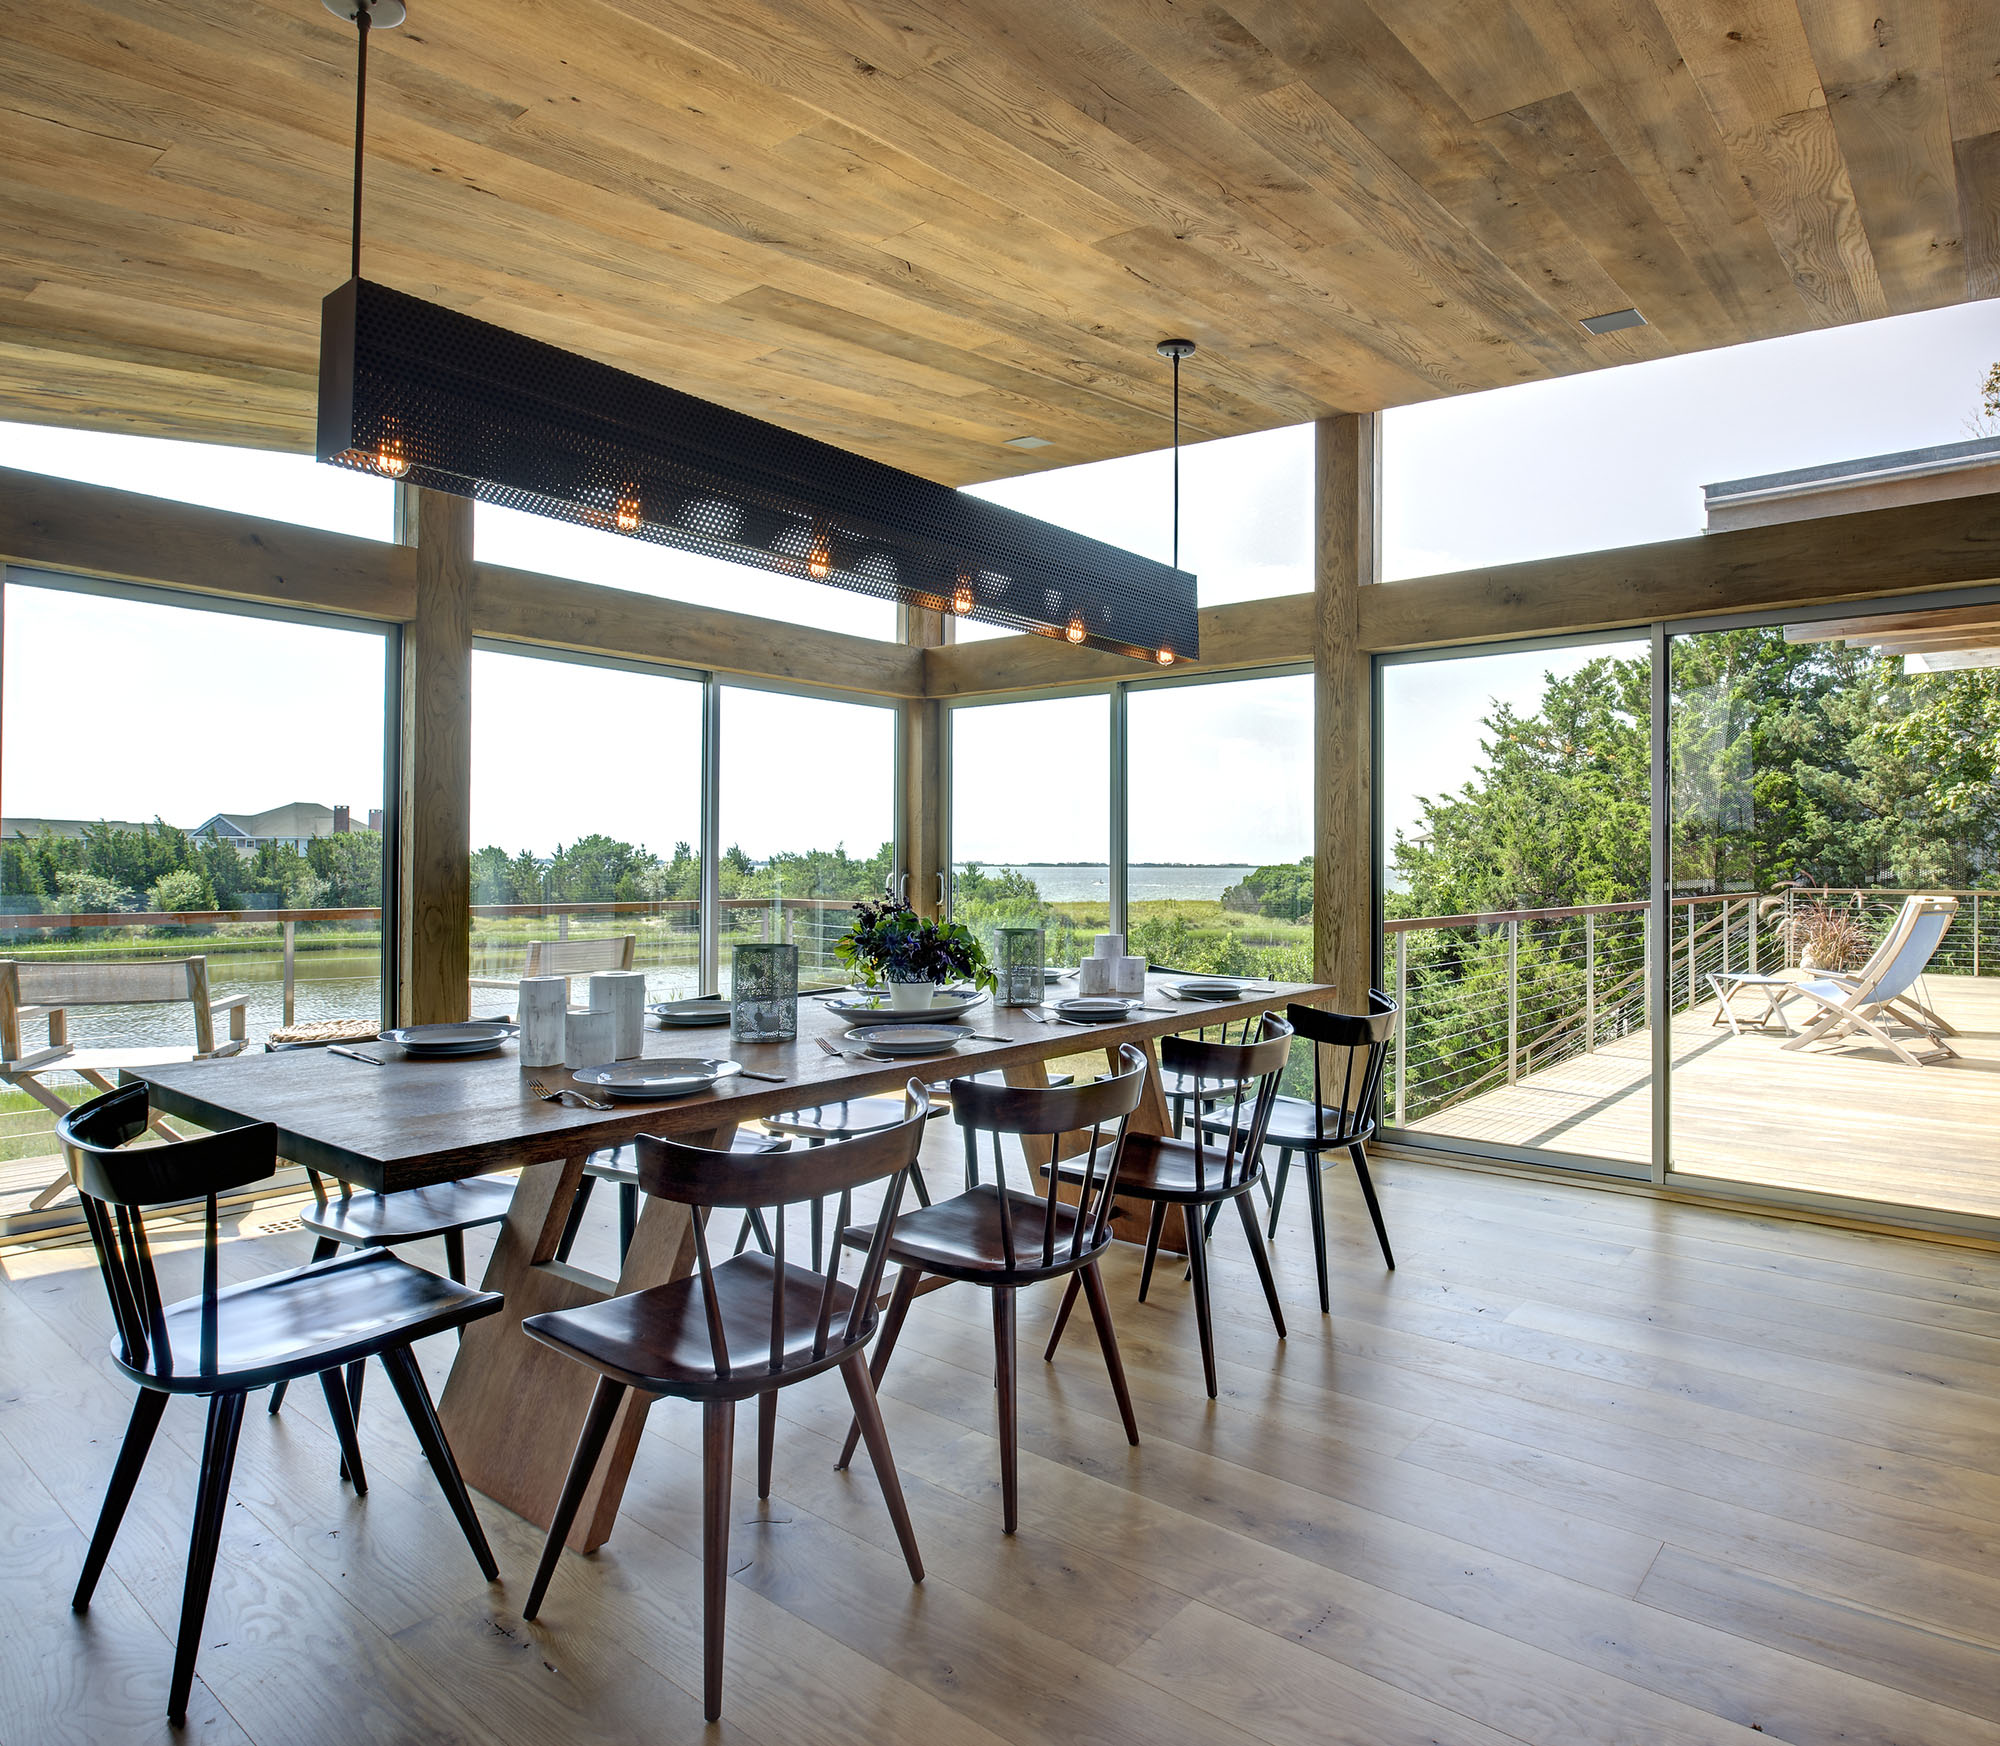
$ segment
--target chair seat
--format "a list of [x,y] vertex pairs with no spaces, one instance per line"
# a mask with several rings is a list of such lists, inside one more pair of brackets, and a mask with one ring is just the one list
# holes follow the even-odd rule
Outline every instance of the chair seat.
[[[955,1076],[962,1078],[969,1078],[978,1083],[999,1085],[1007,1083],[1002,1070],[992,1070],[982,1073]],[[1073,1084],[1074,1075],[1064,1072],[1047,1074],[1047,1084],[1051,1089]],[[949,1096],[949,1088],[952,1081],[948,1078],[931,1083],[925,1088],[934,1096]]]
[[[1312,1151],[1322,1143],[1316,1137],[1313,1104],[1307,1099],[1282,1096],[1275,1099],[1266,1134],[1266,1145],[1284,1149]],[[1325,1147],[1343,1147],[1372,1138],[1375,1126],[1372,1118],[1357,1123],[1349,1113],[1335,1106],[1324,1106],[1322,1110],[1325,1132]],[[1226,1134],[1231,1126],[1227,1115],[1204,1118],[1203,1132],[1218,1135]],[[1247,1126],[1249,1111],[1242,1112]],[[1343,1123],[1351,1123],[1344,1131]]]
[[299,1218],[303,1229],[352,1247],[395,1244],[505,1220],[517,1185],[513,1181],[488,1177],[473,1177],[389,1194],[354,1193],[305,1209]]
[[[901,1097],[875,1096],[851,1099],[759,1118],[765,1126],[776,1133],[826,1141],[842,1141],[898,1125],[904,1118],[904,1101]],[[933,1119],[943,1112],[934,1107],[931,1113]]]
[[[726,1379],[717,1376],[699,1275],[575,1308],[527,1317],[521,1325],[532,1337],[621,1382],[649,1392],[704,1399],[741,1399],[774,1386],[770,1363],[775,1267],[771,1257],[752,1251],[716,1265],[712,1274],[732,1373]],[[822,1276],[788,1262],[781,1367],[788,1382],[831,1366],[872,1334],[876,1317],[871,1306],[856,1341],[844,1343],[842,1335],[854,1292],[846,1282],[836,1283],[825,1356],[812,1359],[823,1283]]]
[[1233,1085],[1210,1076],[1204,1077],[1177,1069],[1162,1070],[1159,1081],[1162,1093],[1170,1099],[1180,1098],[1193,1099],[1198,1096],[1205,1102],[1230,1098],[1233,1094]]
[[318,1373],[397,1345],[462,1326],[501,1309],[503,1296],[467,1287],[406,1263],[384,1248],[354,1249],[326,1261],[223,1288],[217,1295],[218,1360],[215,1372],[199,1372],[201,1305],[199,1297],[169,1305],[164,1313],[176,1370],[169,1375],[125,1363],[118,1339],[111,1341],[112,1356],[126,1374],[150,1388],[199,1394],[250,1388]]
[[[886,1251],[889,1262],[957,1278],[1028,1282],[1069,1272],[1079,1263],[1070,1257],[1069,1244],[1078,1221],[1074,1207],[1057,1202],[1054,1221],[1054,1260],[1042,1265],[1048,1203],[1043,1197],[1015,1189],[1007,1190],[1017,1264],[1009,1269],[1002,1235],[1000,1199],[992,1184],[982,1184],[972,1190],[898,1216]],[[842,1241],[850,1247],[865,1248],[872,1231],[858,1224],[842,1232]],[[1087,1260],[1098,1251],[1086,1242],[1080,1259]]]
[[[597,1179],[621,1185],[637,1186],[638,1178],[633,1156],[634,1148],[629,1144],[590,1155],[585,1164],[585,1173]],[[730,1151],[737,1156],[760,1156],[785,1152],[791,1149],[791,1140],[781,1135],[740,1132],[733,1137]]]
[[[1262,1175],[1261,1164],[1254,1160],[1245,1175],[1240,1162],[1234,1179],[1226,1189],[1222,1183],[1223,1152],[1221,1146],[1211,1144],[1205,1150],[1205,1170],[1198,1179],[1196,1147],[1192,1141],[1128,1133],[1119,1170],[1117,1193],[1141,1198],[1188,1202],[1223,1199],[1254,1184]],[[1063,1159],[1056,1167],[1061,1181],[1080,1183],[1084,1178],[1085,1158]]]

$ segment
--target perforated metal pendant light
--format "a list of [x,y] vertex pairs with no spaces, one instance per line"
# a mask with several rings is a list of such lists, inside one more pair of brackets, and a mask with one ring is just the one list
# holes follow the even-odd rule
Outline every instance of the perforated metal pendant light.
[[[362,278],[359,270],[362,86],[357,93],[353,276],[323,302],[317,454],[321,460],[742,564],[1150,660],[1198,653],[1194,578],[1180,570]],[[402,16],[398,0],[326,0],[359,29],[364,82],[367,32]]]

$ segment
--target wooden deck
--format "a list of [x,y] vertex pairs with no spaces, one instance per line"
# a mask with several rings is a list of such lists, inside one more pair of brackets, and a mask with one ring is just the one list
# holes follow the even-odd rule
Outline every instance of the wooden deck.
[[[286,1746],[434,1740],[509,1746],[732,1740],[747,1746],[1043,1746],[1557,1746],[2000,1746],[2000,1255],[1389,1160],[1379,1170],[1401,1268],[1383,1271],[1349,1172],[1330,1172],[1335,1313],[1319,1317],[1297,1191],[1274,1249],[1292,1337],[1277,1341],[1233,1220],[1214,1243],[1222,1399],[1203,1399],[1187,1290],[1169,1270],[1136,1305],[1137,1255],[1119,1249],[1106,1270],[1145,1441],[1128,1451],[1087,1330],[1042,1365],[1055,1288],[1022,1298],[1022,1532],[1000,1534],[986,1299],[958,1287],[918,1301],[885,1384],[884,1407],[930,1576],[911,1587],[871,1479],[831,1470],[847,1417],[833,1377],[784,1391],[772,1500],[754,1499],[754,1437],[739,1436],[726,1709],[719,1731],[700,1723],[699,1415],[675,1402],[652,1413],[616,1534],[595,1558],[565,1557],[537,1625],[518,1616],[540,1536],[482,1499],[504,1582],[482,1584],[385,1385],[370,1382],[362,1425],[373,1489],[360,1501],[335,1478],[336,1449],[315,1389],[246,1422],[186,1741]],[[0,1255],[0,1492],[9,1557],[0,1588],[0,1736],[11,1746],[167,1742],[162,1712],[202,1420],[197,1404],[173,1403],[89,1616],[66,1602],[131,1400],[105,1359],[106,1305],[85,1249]],[[231,1278],[302,1260],[308,1242],[264,1207],[224,1249]],[[167,1288],[190,1289],[196,1260],[185,1239],[163,1245]],[[940,1190],[958,1173],[952,1133],[934,1133],[926,1157]],[[608,1208],[586,1229],[578,1260],[601,1266],[611,1241]]]
[[[1872,1043],[1849,1041],[1788,1053],[1777,1030],[1736,1035],[1713,1024],[1712,1002],[1675,1017],[1672,1146],[1674,1168],[1685,1173],[2000,1218],[2000,978],[1929,977],[1930,1005],[1962,1032],[1952,1043],[1961,1058],[1913,1069]],[[1650,1037],[1640,1034],[1522,1079],[1518,1084],[1481,1095],[1409,1126],[1422,1131],[1645,1163],[1651,1153]],[[1754,1012],[1758,1003],[1745,996],[1739,1009]]]

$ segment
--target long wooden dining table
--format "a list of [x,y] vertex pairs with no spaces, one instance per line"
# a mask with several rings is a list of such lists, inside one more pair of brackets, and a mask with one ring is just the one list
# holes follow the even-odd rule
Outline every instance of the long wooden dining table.
[[[824,1053],[819,1038],[840,1039],[846,1027],[810,996],[801,999],[797,1040],[769,1045],[734,1042],[725,1029],[648,1029],[645,1057],[722,1057],[782,1082],[732,1076],[698,1096],[595,1110],[542,1101],[528,1087],[574,1088],[562,1068],[523,1068],[514,1042],[485,1057],[417,1060],[388,1042],[367,1045],[385,1061],[379,1067],[314,1048],[132,1069],[158,1110],[216,1130],[266,1121],[276,1127],[279,1158],[384,1194],[495,1171],[521,1172],[482,1283],[507,1299],[504,1311],[467,1327],[438,1407],[467,1482],[536,1524],[548,1525],[593,1388],[595,1374],[524,1335],[521,1320],[687,1276],[695,1259],[688,1208],[648,1198],[616,1280],[555,1259],[588,1156],[650,1134],[725,1149],[741,1122],[870,1095],[900,1093],[906,1083],[1000,1070],[1012,1084],[1046,1085],[1049,1061],[1138,1044],[1149,1058],[1148,1084],[1131,1131],[1166,1134],[1173,1130],[1155,1042],[1161,1035],[1237,1021],[1297,1001],[1322,1005],[1332,991],[1317,984],[1280,984],[1234,1001],[1182,1001],[1167,990],[1174,976],[1151,976],[1143,1009],[1116,1023],[1082,1026],[1030,1016],[1030,1010],[981,1004],[966,1017],[978,1037],[941,1056],[887,1059]],[[630,1393],[569,1541],[580,1552],[602,1545],[613,1524],[651,1398]],[[1124,1240],[1144,1239],[1144,1209],[1119,1207],[1113,1229]]]

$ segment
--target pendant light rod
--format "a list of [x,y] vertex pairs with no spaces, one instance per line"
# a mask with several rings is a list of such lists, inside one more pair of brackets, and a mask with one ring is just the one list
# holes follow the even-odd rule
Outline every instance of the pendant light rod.
[[1179,569],[1181,412],[1180,407],[1180,365],[1183,358],[1193,354],[1198,347],[1191,339],[1175,338],[1158,342],[1156,352],[1171,361],[1173,382],[1172,535],[1172,568]]
[[350,277],[359,279],[361,242],[368,46],[371,28],[395,28],[407,15],[403,0],[323,0],[329,12],[356,25],[358,34],[350,254]]

